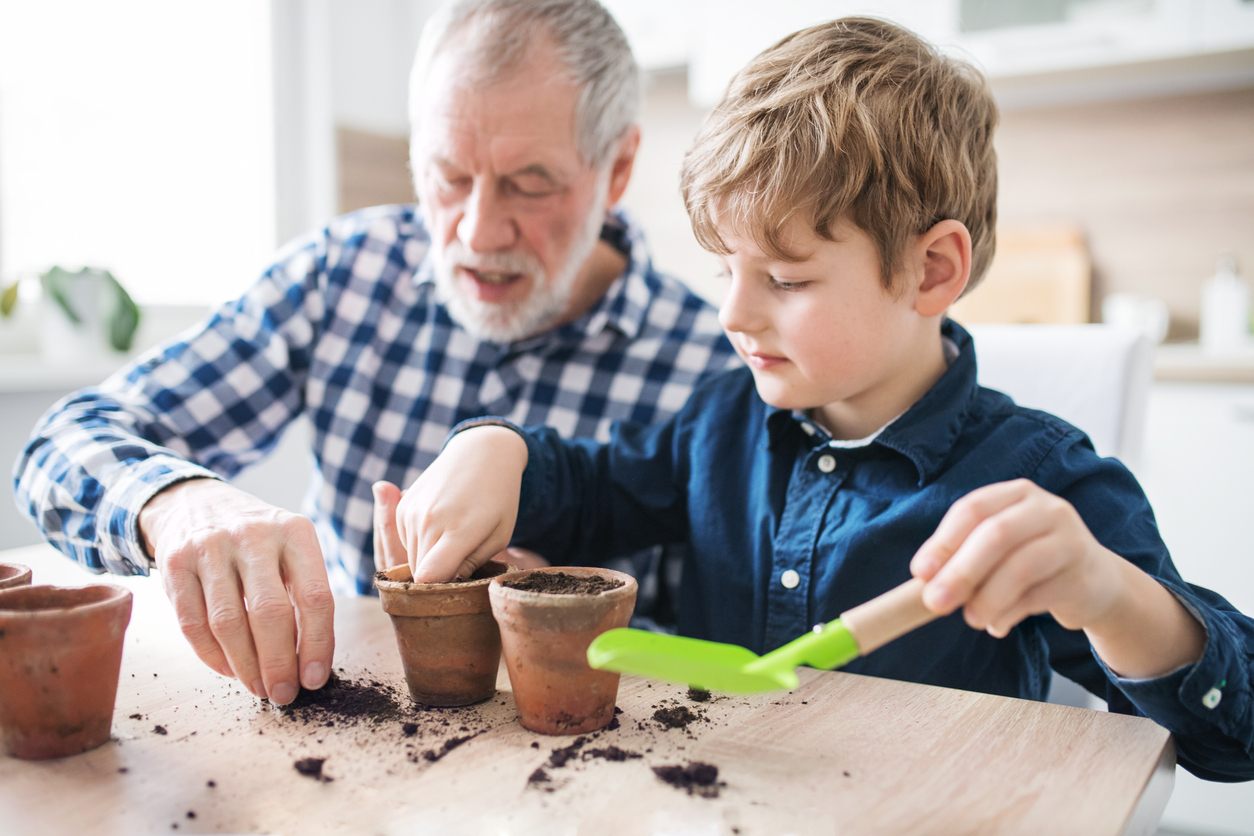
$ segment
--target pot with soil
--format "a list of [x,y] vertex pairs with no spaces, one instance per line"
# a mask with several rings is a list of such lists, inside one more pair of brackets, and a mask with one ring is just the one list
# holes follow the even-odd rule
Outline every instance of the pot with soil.
[[85,587],[23,586],[0,591],[0,743],[7,755],[30,760],[70,756],[98,747],[109,739],[122,655],[124,633],[131,617],[132,593],[122,586],[94,585]]
[[609,629],[628,626],[638,587],[631,575],[607,569],[576,567],[547,567],[494,579],[489,588],[493,612],[500,627],[503,649],[520,723],[529,730],[550,735],[581,734],[607,726],[613,718],[620,674],[591,668],[585,655],[592,639]]
[[399,566],[376,574],[375,581],[384,611],[390,615],[411,697],[417,703],[430,706],[462,706],[484,701],[495,694],[501,651],[500,633],[492,614],[487,588],[493,578],[510,573],[514,567],[497,561],[487,561],[467,581],[431,584],[413,584],[409,565]]
[[32,572],[30,568],[24,565],[15,563],[0,563],[0,590],[14,587],[30,585],[32,578]]

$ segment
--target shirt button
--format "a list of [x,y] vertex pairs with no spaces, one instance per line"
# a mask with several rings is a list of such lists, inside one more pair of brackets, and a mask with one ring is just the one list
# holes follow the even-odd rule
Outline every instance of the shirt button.
[[1222,698],[1222,693],[1219,688],[1211,688],[1202,698],[1203,705],[1208,709],[1213,709],[1218,706]]
[[833,456],[826,454],[818,458],[818,469],[824,473],[830,473],[836,468],[836,461]]
[[794,570],[790,569],[783,572],[780,577],[780,581],[783,586],[788,589],[794,589],[799,585],[800,581],[799,573]]

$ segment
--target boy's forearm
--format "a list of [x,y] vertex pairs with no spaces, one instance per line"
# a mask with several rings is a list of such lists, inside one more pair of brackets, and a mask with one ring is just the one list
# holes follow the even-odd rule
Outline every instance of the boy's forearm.
[[1205,627],[1161,583],[1128,561],[1120,559],[1115,564],[1121,590],[1109,612],[1098,622],[1085,627],[1085,632],[1099,657],[1119,676],[1129,679],[1150,679],[1160,677],[1199,660],[1205,648],[1206,636]]

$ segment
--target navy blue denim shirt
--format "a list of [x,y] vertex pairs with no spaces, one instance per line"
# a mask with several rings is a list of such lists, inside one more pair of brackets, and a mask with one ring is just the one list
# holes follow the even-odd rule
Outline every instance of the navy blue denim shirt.
[[677,417],[656,426],[617,425],[609,443],[564,439],[543,426],[523,431],[529,450],[514,544],[534,549],[558,564],[591,564],[657,543],[687,543],[678,606],[678,629],[684,635],[742,645],[762,654],[910,578],[909,561],[953,502],[977,487],[1022,476],[1070,502],[1100,542],[1159,580],[1203,621],[1208,636],[1201,661],[1155,680],[1124,680],[1102,665],[1082,632],[1065,630],[1048,615],[1028,618],[1002,640],[967,627],[959,612],[935,621],[846,666],[849,672],[1037,700],[1046,698],[1051,666],[1107,701],[1112,711],[1149,716],[1176,735],[1180,763],[1204,778],[1236,781],[1254,777],[1251,671],[1254,667],[1254,623],[1218,595],[1182,581],[1161,539],[1149,503],[1131,473],[1118,460],[1098,457],[1085,434],[1053,415],[1017,406],[1001,393],[977,386],[974,341],[960,326],[947,320],[943,333],[959,350],[946,372],[920,400],[864,447],[842,448],[806,416],[768,406],[759,397],[748,369],[730,371],[699,387]]

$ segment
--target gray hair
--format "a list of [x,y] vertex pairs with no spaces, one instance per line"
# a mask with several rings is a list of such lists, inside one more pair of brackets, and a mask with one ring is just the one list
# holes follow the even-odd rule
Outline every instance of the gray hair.
[[580,92],[576,110],[577,142],[582,159],[596,169],[608,163],[625,132],[637,121],[641,95],[640,74],[624,33],[610,14],[595,0],[454,0],[437,11],[424,27],[410,78],[409,107],[412,136],[417,134],[426,78],[435,59],[443,52],[457,47],[470,59],[461,70],[465,83],[477,86],[489,85],[525,60],[537,39],[547,36],[554,42],[559,60]]

